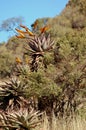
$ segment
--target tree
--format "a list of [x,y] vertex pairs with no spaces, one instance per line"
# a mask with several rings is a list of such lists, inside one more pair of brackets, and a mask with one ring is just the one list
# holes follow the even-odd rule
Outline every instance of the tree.
[[4,20],[0,26],[0,31],[8,31],[6,32],[13,31],[14,33],[15,27],[20,27],[18,26],[24,22],[24,21],[23,17],[11,17],[13,18],[9,18],[5,20]]

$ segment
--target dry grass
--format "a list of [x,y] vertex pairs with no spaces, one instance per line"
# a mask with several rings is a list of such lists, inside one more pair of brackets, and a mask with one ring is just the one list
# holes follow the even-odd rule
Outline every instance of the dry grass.
[[49,120],[47,116],[45,115],[43,118],[43,122],[42,122],[40,130],[85,130],[86,128],[86,119],[84,118],[79,117],[81,116],[77,116],[72,118],[68,118],[68,119],[65,118],[61,119],[63,118],[60,119],[56,118],[53,114],[52,119],[50,124],[49,121],[47,120]]

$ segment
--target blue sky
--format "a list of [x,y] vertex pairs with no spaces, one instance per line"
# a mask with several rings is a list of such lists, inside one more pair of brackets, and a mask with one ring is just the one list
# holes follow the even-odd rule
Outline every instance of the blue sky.
[[[29,27],[30,27],[30,26],[37,18],[50,17],[55,17],[55,16],[60,14],[60,13],[64,8],[65,6],[68,2],[68,0],[0,0],[0,26],[1,24],[4,20],[5,20],[9,18],[16,17],[24,17],[24,22],[25,20],[24,25],[25,25]],[[12,34],[5,32],[1,31],[3,32],[0,32],[0,42],[7,41],[7,40]]]

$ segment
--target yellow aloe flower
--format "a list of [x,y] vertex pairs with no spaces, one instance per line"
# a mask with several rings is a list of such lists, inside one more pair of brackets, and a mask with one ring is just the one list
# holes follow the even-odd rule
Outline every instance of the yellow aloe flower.
[[21,64],[22,62],[20,58],[18,57],[16,57],[15,61],[16,59],[16,63]]
[[16,28],[15,30],[19,33],[23,33],[25,32]]
[[17,39],[18,38],[26,38],[24,36],[20,35],[17,36],[16,34]]
[[30,36],[34,36],[34,35],[29,29],[27,32]]
[[34,30],[36,28],[38,24],[38,20],[36,20],[34,24],[31,25],[32,28],[33,26]]
[[40,28],[41,33],[43,33],[49,29],[50,27],[46,25],[47,26],[45,26],[42,28]]
[[19,33],[19,35],[15,37],[20,38],[24,38],[25,36],[23,33],[23,31],[16,28],[15,30]]
[[33,36],[35,35],[29,30],[31,29],[29,29],[25,26],[21,25],[19,26],[23,28],[27,31],[22,33],[30,34],[28,35]]
[[20,25],[21,27],[25,29],[25,31],[17,29],[18,28],[14,29],[21,35],[17,36],[17,38],[25,38],[25,34],[29,34],[29,36],[34,36],[34,35],[26,26]]

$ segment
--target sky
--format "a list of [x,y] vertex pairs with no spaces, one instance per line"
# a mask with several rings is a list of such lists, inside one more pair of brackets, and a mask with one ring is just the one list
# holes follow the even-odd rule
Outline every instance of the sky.
[[[60,14],[61,12],[65,7],[65,6],[68,2],[68,0],[0,0],[0,26],[3,22],[3,21],[9,18],[16,17],[23,17],[24,19],[24,25],[30,27],[32,23],[34,23],[35,20],[39,18],[50,17],[54,17]],[[3,31],[0,31],[0,43],[5,41],[6,42],[13,34]]]

